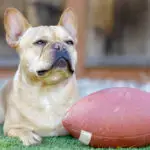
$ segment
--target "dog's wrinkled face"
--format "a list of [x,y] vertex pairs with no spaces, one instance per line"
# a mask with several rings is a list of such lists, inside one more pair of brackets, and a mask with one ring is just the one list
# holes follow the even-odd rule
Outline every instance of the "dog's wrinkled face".
[[23,73],[34,82],[41,81],[47,84],[56,84],[70,77],[74,72],[77,59],[76,48],[75,50],[76,40],[76,35],[77,29],[76,20],[74,15],[72,11],[68,9],[63,13],[59,22],[57,26],[46,26],[32,27],[23,16],[19,11],[13,8],[6,9],[4,20],[7,41],[10,46],[17,49],[20,57],[20,67]]

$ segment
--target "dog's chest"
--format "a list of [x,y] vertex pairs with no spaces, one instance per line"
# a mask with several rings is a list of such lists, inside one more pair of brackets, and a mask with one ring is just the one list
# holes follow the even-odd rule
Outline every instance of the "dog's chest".
[[40,90],[38,93],[36,89],[35,92],[32,88],[32,95],[31,95],[25,97],[28,98],[28,104],[30,101],[30,107],[27,106],[24,110],[25,115],[33,125],[34,129],[38,134],[42,136],[46,136],[61,135],[66,133],[62,125],[62,120],[64,117],[67,111],[77,99],[76,94],[70,93],[66,93],[66,91],[61,91],[49,92],[49,91],[41,93]]
[[64,135],[66,132],[62,125],[62,121],[67,111],[78,99],[78,92],[77,87],[76,80],[73,76],[66,85],[62,84],[58,87],[54,87],[53,89],[49,88],[43,88],[39,86],[31,86],[33,85],[23,83],[15,82],[13,93],[15,97],[16,98],[11,98],[11,100],[14,104],[15,106],[20,112],[24,118],[20,120],[22,122],[41,136],[43,136]]

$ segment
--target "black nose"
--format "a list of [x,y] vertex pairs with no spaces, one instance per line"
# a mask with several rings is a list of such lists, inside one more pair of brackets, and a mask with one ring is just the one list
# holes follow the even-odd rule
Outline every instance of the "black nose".
[[57,50],[55,51],[59,51],[66,50],[66,46],[62,43],[58,42],[53,44],[52,45],[52,49]]
[[68,61],[72,61],[70,60],[70,56],[68,52],[69,51],[63,50],[59,51],[55,51],[55,58],[54,56],[55,60],[57,60],[61,58],[63,58]]

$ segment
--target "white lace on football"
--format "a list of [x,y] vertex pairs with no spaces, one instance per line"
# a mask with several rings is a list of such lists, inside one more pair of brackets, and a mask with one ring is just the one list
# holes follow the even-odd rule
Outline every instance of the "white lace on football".
[[89,145],[90,142],[92,137],[92,133],[82,130],[81,130],[80,134],[79,141],[86,145]]

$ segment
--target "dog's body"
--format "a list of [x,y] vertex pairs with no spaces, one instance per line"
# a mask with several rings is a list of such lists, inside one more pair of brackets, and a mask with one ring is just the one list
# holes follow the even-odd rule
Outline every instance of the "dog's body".
[[[3,90],[1,100],[4,102],[2,102],[7,109],[7,112],[5,118],[4,131],[7,135],[8,130],[14,128],[25,128],[35,132],[36,133],[41,136],[54,136],[63,135],[67,134],[62,125],[61,122],[64,116],[67,109],[78,99],[77,95],[76,82],[75,76],[72,77],[69,81],[58,86],[57,88],[47,87],[44,88],[39,86],[33,86],[29,84],[24,80],[24,81],[20,78],[22,78],[18,71],[15,76],[14,80],[8,82],[8,83]],[[4,112],[0,113],[4,115]],[[2,100],[7,100],[7,103],[6,101]]]
[[71,107],[78,99],[78,94],[76,82],[76,78],[74,72],[77,59],[76,50],[74,44],[76,44],[75,36],[76,36],[75,19],[71,10],[66,10],[62,16],[60,22],[58,26],[49,26],[31,27],[19,11],[13,8],[11,8],[6,10],[5,15],[5,20],[4,20],[6,32],[7,41],[9,45],[17,50],[19,54],[20,58],[20,63],[17,71],[13,79],[7,83],[4,87],[1,92],[0,99],[1,104],[0,113],[0,121],[4,123],[4,133],[9,136],[17,137],[22,141],[24,145],[28,145],[37,144],[41,142],[41,136],[57,136],[66,135],[67,131],[63,128],[62,121],[66,113],[67,109]]

